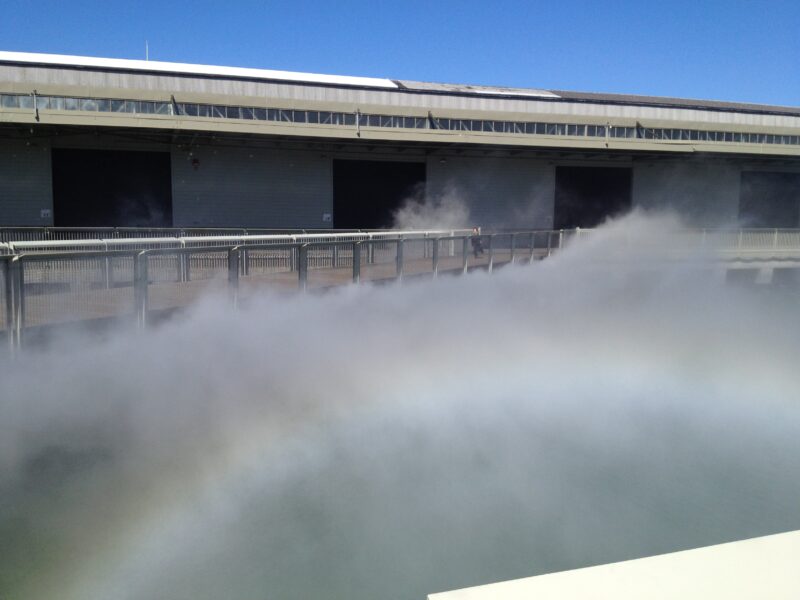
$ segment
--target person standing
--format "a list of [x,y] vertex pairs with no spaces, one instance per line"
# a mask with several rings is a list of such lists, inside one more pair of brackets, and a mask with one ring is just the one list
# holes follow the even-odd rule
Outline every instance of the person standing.
[[478,227],[474,227],[472,231],[471,243],[473,250],[474,258],[478,258],[479,254],[483,256],[484,250],[480,233],[480,229]]

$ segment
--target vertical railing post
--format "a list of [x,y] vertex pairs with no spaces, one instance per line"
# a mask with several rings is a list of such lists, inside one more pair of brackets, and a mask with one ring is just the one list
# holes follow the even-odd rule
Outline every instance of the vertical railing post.
[[141,329],[145,328],[147,324],[148,310],[148,256],[147,251],[141,251],[134,256],[134,299],[137,327]]
[[495,234],[491,234],[487,236],[488,240],[488,262],[487,269],[490,274],[493,270],[494,258],[494,240]]
[[230,301],[233,308],[237,310],[239,303],[239,285],[240,263],[240,257],[241,255],[239,247],[234,247],[228,251],[228,288]]
[[469,244],[469,238],[465,236],[462,239],[462,273],[465,274],[468,272],[468,266]]
[[[108,256],[104,257],[104,269],[105,289],[111,289],[113,286],[113,280],[112,261],[113,259]],[[105,251],[108,251],[108,242],[103,242]]]
[[512,265],[515,264],[515,245],[516,235],[515,233],[511,233],[510,244],[510,250],[511,254],[510,258],[510,262]]
[[[182,281],[187,282],[191,281],[192,272],[191,263],[191,254],[182,252],[181,251],[180,255],[183,262],[183,276]],[[201,268],[207,266],[208,259],[200,256],[198,258],[198,263]]]
[[535,252],[536,232],[532,231],[530,234],[530,252],[529,263],[532,264],[534,263]]
[[[185,282],[189,281],[189,259],[187,254],[183,253],[179,253],[177,256],[178,268],[178,282]],[[185,248],[185,241],[181,240],[180,244],[181,248]]]
[[2,274],[4,305],[4,310],[5,314],[3,316],[8,332],[7,336],[9,345],[9,351],[13,354],[15,347],[12,332],[14,327],[13,312],[13,291],[10,272],[10,260],[0,260],[0,272]]
[[352,245],[352,281],[356,284],[360,283],[361,252],[361,241],[355,241]]
[[6,263],[5,284],[6,315],[8,328],[9,343],[12,354],[21,348],[23,341],[23,336],[25,317],[24,272],[24,267],[22,261],[19,257],[13,257],[10,263]]
[[298,283],[300,291],[306,291],[308,282],[308,245],[304,243],[297,245],[298,259]]
[[438,236],[431,239],[433,245],[432,248],[432,272],[434,278],[438,276],[439,262],[439,248],[440,242]]
[[404,271],[404,261],[403,257],[404,253],[404,240],[401,238],[399,238],[396,243],[396,276],[398,280],[402,279]]

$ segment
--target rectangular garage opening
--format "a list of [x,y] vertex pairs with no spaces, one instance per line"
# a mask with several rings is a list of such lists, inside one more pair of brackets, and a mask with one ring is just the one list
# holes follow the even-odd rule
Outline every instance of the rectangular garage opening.
[[800,174],[794,173],[766,172],[742,172],[741,179],[739,210],[740,223],[743,227],[764,228],[796,228],[800,222]]
[[393,223],[393,215],[407,199],[423,197],[426,177],[426,167],[425,163],[352,160],[333,160],[333,174],[334,224],[337,229],[369,229],[390,228]]
[[556,168],[554,223],[554,229],[592,228],[602,224],[607,218],[622,214],[630,210],[632,201],[632,172],[631,168],[587,167],[578,167],[564,166]]
[[169,152],[121,151],[70,149],[52,149],[52,164],[54,208],[54,222],[58,227],[172,227],[171,161]]

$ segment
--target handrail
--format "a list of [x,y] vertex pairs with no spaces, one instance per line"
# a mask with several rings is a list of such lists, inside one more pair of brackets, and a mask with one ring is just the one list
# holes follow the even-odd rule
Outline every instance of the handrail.
[[283,241],[290,242],[327,238],[331,241],[346,237],[361,237],[366,239],[404,237],[427,237],[467,231],[462,229],[433,229],[431,230],[399,230],[315,232],[306,231],[282,234],[255,234],[188,236],[164,237],[123,237],[52,240],[26,240],[6,242],[6,246],[13,254],[28,249],[61,247],[59,248],[126,246],[163,244],[168,245],[202,245],[236,243],[270,242],[277,243]]
[[[27,323],[26,297],[48,295],[47,302],[30,302],[34,323],[47,323],[62,313],[48,313],[42,318],[42,310],[59,311],[58,295],[81,289],[80,295],[65,296],[70,309],[83,315],[95,313],[84,311],[86,298],[97,298],[100,306],[111,305],[113,315],[129,314],[132,288],[135,322],[141,327],[146,327],[150,310],[151,285],[180,286],[188,282],[214,278],[227,272],[227,286],[233,307],[239,305],[240,279],[254,277],[248,281],[287,284],[296,281],[296,289],[307,290],[311,273],[337,272],[316,283],[335,286],[348,280],[359,284],[367,274],[370,279],[395,279],[401,281],[411,273],[439,276],[443,267],[450,273],[466,273],[470,267],[492,271],[497,265],[513,263],[531,264],[564,246],[571,238],[562,231],[530,230],[472,235],[451,230],[439,235],[405,237],[394,232],[362,234],[361,239],[342,239],[345,235],[331,236],[321,241],[317,235],[296,235],[280,243],[251,238],[242,243],[207,246],[176,245],[170,248],[98,249],[105,244],[101,240],[90,250],[27,252],[0,256],[0,269],[4,320],[10,346],[15,349],[22,345]],[[789,263],[800,269],[800,230],[794,230],[786,245],[757,244],[746,248],[718,247],[705,258],[728,268],[782,268]],[[665,261],[680,260],[692,249],[707,252],[710,246],[683,245],[681,235],[661,258]],[[600,252],[591,259],[599,264],[613,264],[626,256]],[[180,295],[180,288],[163,287],[164,293]],[[482,240],[482,252],[471,244],[477,237]],[[728,236],[738,240],[747,236],[733,232]],[[540,245],[542,234],[547,235],[546,246]],[[713,237],[706,232],[698,241]],[[113,304],[125,298],[118,310]],[[345,275],[344,269],[351,269],[351,278]],[[164,260],[159,257],[179,257]]]

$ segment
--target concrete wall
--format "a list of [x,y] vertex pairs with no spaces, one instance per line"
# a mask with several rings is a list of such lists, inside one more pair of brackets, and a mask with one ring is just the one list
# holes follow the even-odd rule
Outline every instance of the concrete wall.
[[[173,219],[175,226],[302,228],[331,227],[324,215],[333,215],[332,158],[319,152],[282,149],[249,149],[223,146],[172,149]],[[433,156],[427,159],[427,197],[433,199],[448,195],[462,199],[470,211],[470,222],[489,227],[552,228],[555,185],[555,166],[544,159],[518,158]],[[715,159],[665,159],[633,163],[633,205],[648,209],[675,209],[692,226],[717,227],[737,223],[742,170],[781,170],[769,165],[746,165]],[[32,142],[0,139],[0,226],[49,226],[53,224],[52,180],[50,142],[43,140]],[[127,141],[96,136],[53,138],[52,146],[130,149],[169,150],[169,145]]]
[[173,201],[173,220],[176,227],[225,227],[314,228],[332,227],[323,217],[333,212],[331,159],[317,153],[256,149],[199,147],[191,150],[172,150]]
[[428,161],[426,191],[428,198],[439,198],[450,194],[464,201],[469,209],[472,224],[490,227],[551,228],[553,221],[553,208],[555,184],[555,167],[543,161],[529,159],[499,158],[445,158],[432,157]]
[[717,227],[735,224],[738,218],[741,170],[738,166],[722,163],[694,161],[696,162],[642,163],[633,164],[633,205],[648,209],[673,209],[684,218],[687,224],[697,227]]
[[52,179],[49,145],[38,142],[29,146],[24,141],[0,140],[0,226],[48,226],[53,224]]

